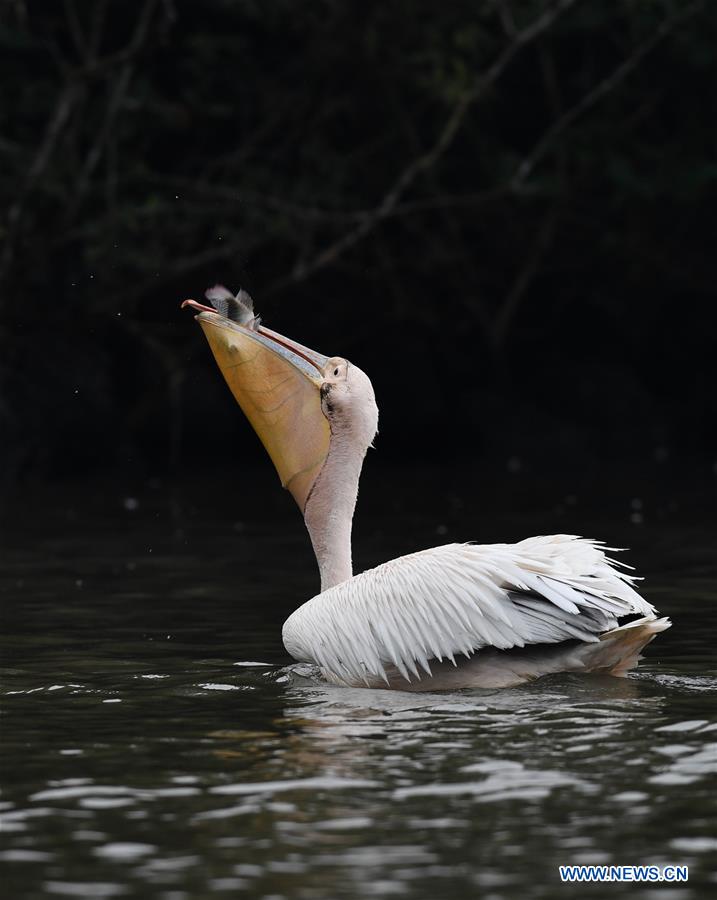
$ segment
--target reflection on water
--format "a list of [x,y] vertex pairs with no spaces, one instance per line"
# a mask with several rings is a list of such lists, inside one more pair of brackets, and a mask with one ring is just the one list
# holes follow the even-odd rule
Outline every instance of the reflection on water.
[[[557,675],[517,689],[449,694],[405,694],[323,686],[286,676],[279,636],[282,618],[314,588],[301,533],[277,537],[261,525],[242,541],[225,525],[159,540],[148,522],[122,532],[116,522],[92,522],[30,542],[26,535],[8,535],[1,582],[7,646],[3,654],[3,864],[7,897],[159,897],[168,900],[209,896],[282,898],[555,896],[558,863],[689,864],[689,884],[659,887],[659,897],[693,898],[714,892],[717,843],[713,790],[717,764],[717,683],[713,652],[717,623],[714,561],[707,556],[649,581],[662,609],[677,625],[653,644],[641,669],[627,680]],[[611,884],[601,895],[634,897],[635,885]],[[265,566],[277,553],[282,559],[281,577]]]

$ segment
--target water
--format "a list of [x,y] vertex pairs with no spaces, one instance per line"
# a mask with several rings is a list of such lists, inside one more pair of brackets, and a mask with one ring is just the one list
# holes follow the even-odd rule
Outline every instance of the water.
[[[626,680],[558,675],[511,690],[417,695],[293,684],[282,672],[281,621],[314,588],[316,577],[304,536],[281,496],[265,505],[248,498],[241,522],[217,499],[170,501],[159,492],[137,498],[100,490],[94,498],[56,495],[41,516],[31,503],[4,530],[0,587],[4,612],[2,860],[5,897],[150,897],[171,900],[206,897],[327,898],[552,897],[579,891],[559,884],[558,864],[689,864],[690,881],[680,885],[580,887],[587,896],[688,898],[715,895],[717,842],[714,791],[717,762],[717,679],[712,648],[717,637],[717,573],[713,522],[647,508],[643,526],[631,522],[630,500],[605,498],[599,511],[574,500],[547,508],[527,501],[479,525],[479,541],[572,527],[579,518],[636,548],[634,555],[650,576],[646,593],[676,625],[652,644],[638,673]],[[359,561],[368,564],[413,548],[469,535],[473,512],[447,494],[432,514],[419,514],[420,501],[399,485],[390,493],[391,522],[379,514],[389,492],[367,498],[358,545]]]

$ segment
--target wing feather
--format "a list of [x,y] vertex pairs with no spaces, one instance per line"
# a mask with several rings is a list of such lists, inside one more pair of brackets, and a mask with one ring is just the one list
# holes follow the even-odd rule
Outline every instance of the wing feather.
[[377,676],[387,681],[386,667],[394,666],[407,681],[431,674],[430,660],[450,659],[455,665],[455,654],[469,656],[487,645],[501,649],[574,639],[593,642],[617,624],[617,617],[631,614],[654,615],[654,608],[631,587],[635,579],[605,555],[602,544],[566,534],[532,538],[513,545],[450,544],[402,557],[354,577],[319,594],[299,608],[284,624],[284,644],[296,659],[313,662],[348,681]]

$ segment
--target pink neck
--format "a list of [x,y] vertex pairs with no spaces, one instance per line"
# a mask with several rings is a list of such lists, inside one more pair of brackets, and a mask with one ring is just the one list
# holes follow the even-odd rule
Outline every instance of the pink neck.
[[365,453],[360,454],[346,442],[337,439],[338,435],[333,435],[329,454],[308,499],[304,513],[305,523],[309,532],[320,572],[322,592],[335,585],[351,578],[353,573],[351,547],[352,521],[358,493],[358,483]]

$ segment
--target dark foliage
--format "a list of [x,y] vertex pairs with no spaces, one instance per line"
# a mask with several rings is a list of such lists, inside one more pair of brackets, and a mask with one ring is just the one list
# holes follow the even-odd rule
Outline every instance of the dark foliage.
[[382,413],[382,451],[412,456],[549,455],[559,463],[600,457],[706,456],[717,449],[714,292],[717,183],[717,6],[684,0],[431,2],[190,0],[17,0],[5,4],[0,40],[2,247],[0,445],[5,475],[37,478],[128,463],[156,473],[189,458],[240,461],[256,451],[190,317],[179,312],[179,301],[218,281],[249,289],[266,324],[324,352],[353,358],[374,377]]

